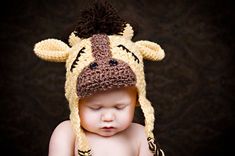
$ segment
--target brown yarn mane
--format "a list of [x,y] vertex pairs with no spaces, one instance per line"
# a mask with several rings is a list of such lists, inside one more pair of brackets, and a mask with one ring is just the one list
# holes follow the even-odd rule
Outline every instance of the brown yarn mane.
[[107,1],[103,1],[99,0],[99,1],[94,2],[94,4],[89,8],[81,12],[81,16],[79,20],[75,29],[75,35],[81,38],[88,38],[92,36],[94,34],[105,34],[109,35],[118,34],[122,32],[124,30],[126,22],[118,16],[117,12]]

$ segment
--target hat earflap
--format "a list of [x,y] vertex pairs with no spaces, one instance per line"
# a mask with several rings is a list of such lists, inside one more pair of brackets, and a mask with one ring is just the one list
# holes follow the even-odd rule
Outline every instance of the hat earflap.
[[91,150],[89,145],[88,140],[85,134],[83,128],[82,130],[80,123],[79,110],[78,104],[79,106],[78,98],[72,97],[73,100],[71,101],[70,106],[71,113],[70,114],[71,126],[72,124],[73,129],[77,139],[78,145],[78,151],[77,151],[79,156],[91,156]]
[[145,117],[145,131],[147,138],[148,143],[150,151],[155,155],[153,156],[164,156],[164,153],[160,148],[159,144],[155,142],[154,133],[153,135],[154,123],[155,118],[154,115],[154,109],[151,104],[149,100],[144,97],[146,96],[140,95],[139,97],[139,101],[140,105]]

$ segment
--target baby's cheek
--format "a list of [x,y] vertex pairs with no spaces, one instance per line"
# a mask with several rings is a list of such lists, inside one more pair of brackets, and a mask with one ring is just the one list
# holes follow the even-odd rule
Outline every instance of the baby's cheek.
[[88,111],[86,111],[82,113],[82,116],[80,116],[81,120],[81,123],[84,128],[89,127],[95,127],[93,126],[97,125],[98,115],[95,113]]
[[123,123],[123,126],[128,126],[132,123],[133,117],[133,112],[129,110],[127,110],[123,112],[120,114],[120,120],[122,121],[119,121]]

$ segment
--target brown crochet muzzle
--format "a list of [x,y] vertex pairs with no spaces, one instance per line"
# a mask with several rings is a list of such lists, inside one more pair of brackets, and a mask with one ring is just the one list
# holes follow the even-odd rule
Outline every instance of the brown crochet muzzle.
[[85,67],[78,77],[77,82],[77,93],[78,97],[82,98],[93,94],[98,91],[103,91],[114,88],[118,88],[122,87],[133,86],[136,84],[136,77],[134,73],[131,69],[128,64],[121,60],[114,59],[111,57],[111,53],[109,43],[109,39],[107,35],[105,34],[96,34],[91,37],[92,51],[92,53],[95,59],[89,66]]

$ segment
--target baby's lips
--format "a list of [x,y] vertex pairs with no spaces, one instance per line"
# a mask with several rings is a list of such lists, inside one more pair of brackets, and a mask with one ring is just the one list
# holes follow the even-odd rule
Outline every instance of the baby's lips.
[[102,127],[102,129],[114,129],[114,127],[112,126],[106,126]]

